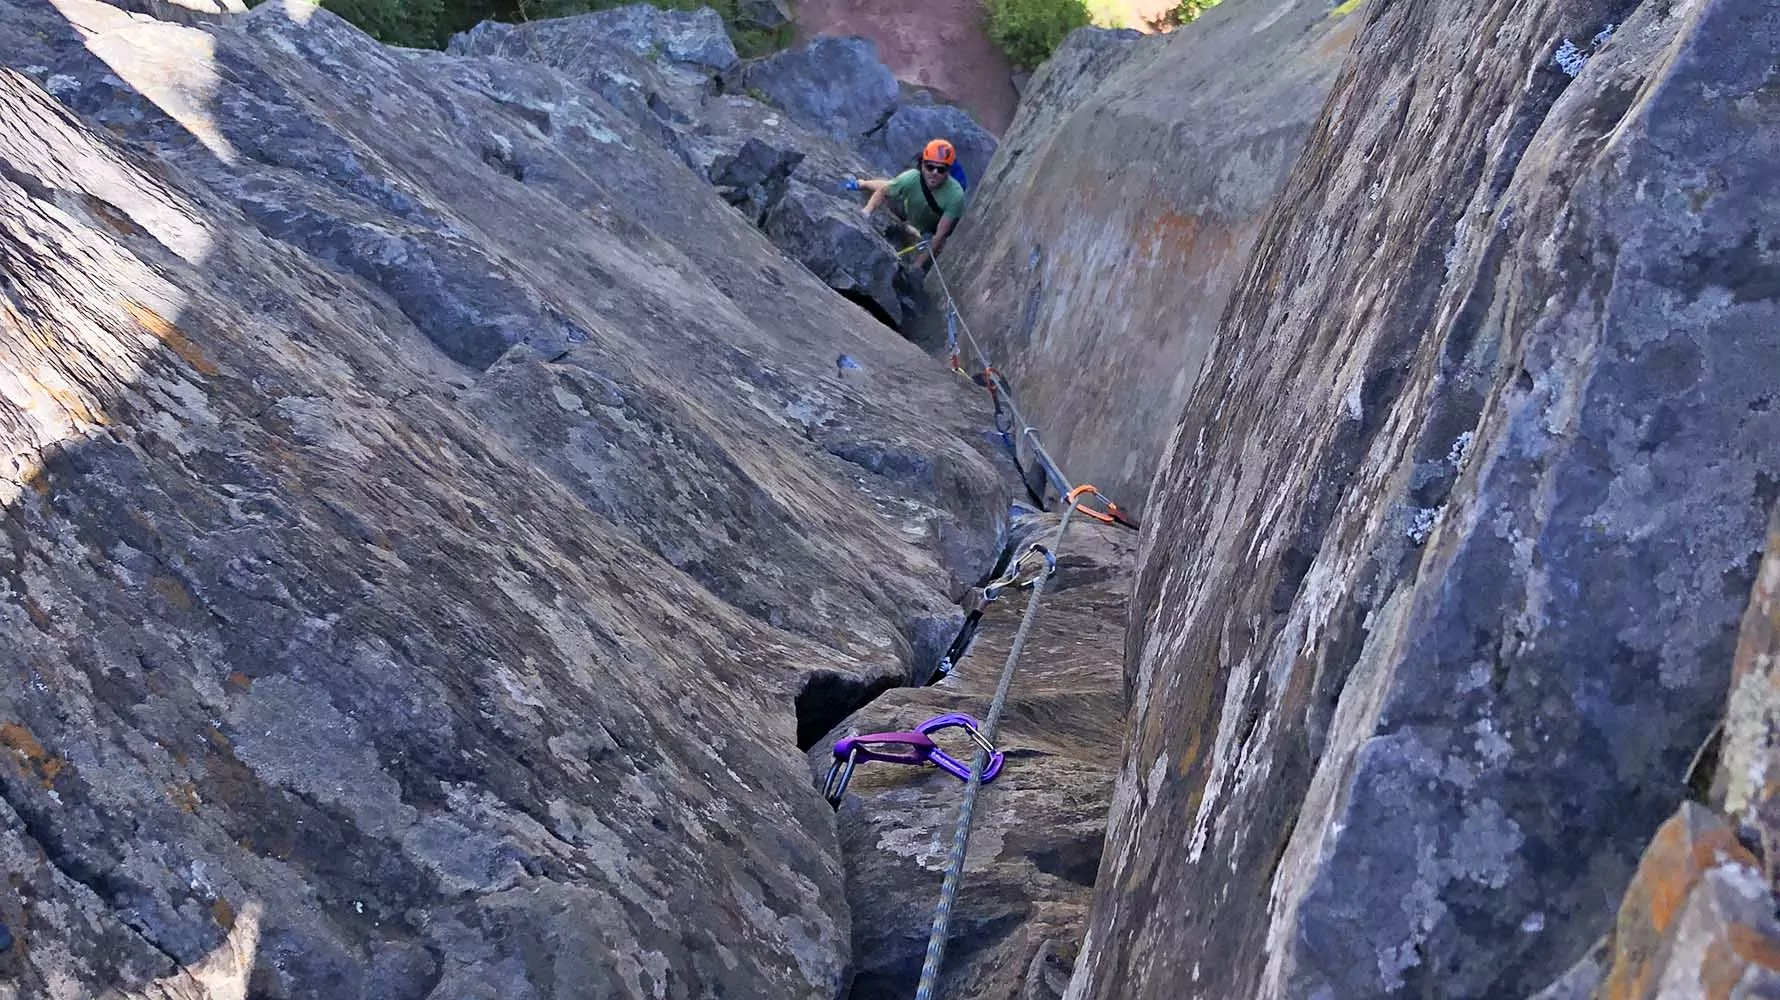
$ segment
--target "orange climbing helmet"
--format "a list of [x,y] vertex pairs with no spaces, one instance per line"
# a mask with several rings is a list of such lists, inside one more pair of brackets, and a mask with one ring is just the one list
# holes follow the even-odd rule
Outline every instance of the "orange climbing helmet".
[[933,139],[927,143],[922,152],[923,161],[939,163],[950,167],[955,161],[956,157],[955,149],[951,143],[943,139]]

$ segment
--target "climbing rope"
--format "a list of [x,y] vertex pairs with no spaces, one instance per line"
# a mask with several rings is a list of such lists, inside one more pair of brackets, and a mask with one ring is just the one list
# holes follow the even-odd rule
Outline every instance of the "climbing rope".
[[[996,430],[1014,453],[1015,462],[1024,484],[1043,509],[1045,487],[1053,485],[1066,500],[1080,488],[1091,492],[1104,506],[1104,510],[1083,507],[1084,513],[1105,523],[1116,524],[1136,530],[1139,522],[1093,486],[1078,487],[1069,480],[1044,446],[1037,428],[1028,422],[1019,409],[1007,380],[992,363],[959,311],[939,260],[936,255],[929,260],[945,301],[949,359],[952,368],[962,374],[957,348],[957,334],[961,331],[977,360],[982,374],[970,377],[988,391],[995,409]],[[1011,431],[1014,426],[1019,428],[1018,441],[1027,444],[1046,480],[1035,489],[1026,479],[1026,470],[1021,464]],[[1005,426],[1002,421],[1004,411],[1013,419]]]
[[[924,963],[915,1000],[933,1000],[948,934],[950,920],[960,884],[970,836],[976,797],[990,753],[980,745],[973,759],[970,777],[963,795],[939,902],[935,909]],[[1033,581],[1023,619],[1013,641],[986,719],[981,729],[985,746],[992,746],[1017,664],[1034,623],[1045,583],[1051,574],[1047,572]],[[1075,493],[1063,513],[1051,550],[1060,546],[1072,516],[1085,494]]]
[[[971,376],[988,391],[995,406],[995,428],[1013,452],[1023,480],[1027,477],[1010,432],[1018,427],[1019,441],[1027,444],[1047,479],[1034,494],[1042,510],[1045,486],[1054,486],[1067,503],[1050,546],[1032,545],[984,594],[991,601],[1007,583],[1030,581],[1030,597],[1006,660],[982,730],[982,747],[976,752],[961,803],[940,895],[935,911],[915,1000],[934,1000],[953,911],[961,883],[978,792],[1020,656],[1031,633],[1047,580],[1056,572],[1056,555],[1077,509],[1101,521],[1135,528],[1139,525],[1093,485],[1073,485],[1047,451],[1037,431],[1022,415],[1010,389],[961,315],[937,257],[929,257],[945,301],[950,367],[964,375],[958,356],[958,334],[962,332],[980,366],[981,376]],[[1104,510],[1083,506],[1089,496],[1097,498]],[[1004,410],[1010,420],[1003,424]]]
[[997,578],[976,589],[977,596],[962,626],[935,669],[934,681],[947,677],[968,650],[983,615],[989,605],[999,599],[1003,591],[1013,587],[1029,587],[1041,574],[1048,575],[1055,572],[1056,558],[1043,544],[1033,543],[1021,556],[1011,562],[1006,570]]
[[[1066,503],[1050,546],[1032,544],[1001,576],[984,587],[983,606],[995,600],[1004,588],[1029,586],[1030,595],[982,727],[964,725],[978,745],[968,774],[938,904],[935,908],[916,1000],[934,1000],[952,915],[962,879],[978,791],[999,771],[1003,757],[993,744],[1019,659],[1030,636],[1046,582],[1056,572],[1058,551],[1076,510],[1098,520],[1135,529],[1139,525],[1093,485],[1071,483],[1045,448],[1037,432],[1020,411],[1007,382],[993,365],[961,315],[936,256],[928,256],[946,303],[948,361],[953,370],[986,388],[995,407],[995,430],[1012,452],[1023,482],[1028,476],[1015,443],[1027,444],[1045,478],[1036,489],[1025,483],[1042,511],[1046,490],[1054,486]],[[823,796],[837,809],[857,762],[868,760],[946,767],[957,777],[962,768],[936,748],[924,730],[939,720],[931,720],[913,732],[877,733],[837,743]],[[967,648],[982,610],[979,606],[968,619],[938,671],[942,677]],[[958,337],[961,331],[977,360],[980,374],[970,375],[960,363]],[[837,363],[837,375],[843,375],[850,359],[843,355]],[[1104,509],[1083,506],[1088,497],[1096,498]]]

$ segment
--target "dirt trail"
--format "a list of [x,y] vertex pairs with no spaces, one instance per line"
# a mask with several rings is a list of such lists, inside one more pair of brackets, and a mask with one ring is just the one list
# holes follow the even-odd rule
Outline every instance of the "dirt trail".
[[818,35],[859,35],[871,39],[878,47],[880,57],[901,81],[935,89],[965,108],[989,131],[1000,137],[1011,122],[1017,101],[1006,59],[987,37],[985,12],[979,0],[928,0],[919,4],[904,0],[793,0],[799,42]]

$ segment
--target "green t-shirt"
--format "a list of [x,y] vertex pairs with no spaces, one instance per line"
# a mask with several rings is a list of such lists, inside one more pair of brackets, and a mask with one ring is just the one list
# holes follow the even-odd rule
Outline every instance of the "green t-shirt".
[[[941,215],[936,214],[921,191],[922,180],[919,169],[909,169],[897,175],[887,187],[888,196],[895,200],[896,206],[903,218],[925,234],[934,233],[941,220]],[[933,192],[934,201],[942,208],[944,218],[957,219],[963,211],[965,200],[965,191],[955,178],[948,176],[944,184]]]

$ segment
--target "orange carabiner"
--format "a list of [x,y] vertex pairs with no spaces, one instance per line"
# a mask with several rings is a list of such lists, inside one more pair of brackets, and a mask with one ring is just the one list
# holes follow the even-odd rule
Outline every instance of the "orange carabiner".
[[1135,530],[1139,528],[1138,523],[1127,515],[1118,505],[1091,484],[1083,484],[1072,489],[1065,497],[1066,502],[1076,503],[1078,497],[1084,494],[1091,494],[1105,505],[1105,511],[1097,510],[1081,503],[1077,503],[1077,509],[1089,516],[1108,524],[1118,524]]

